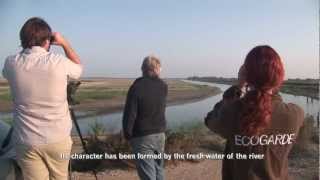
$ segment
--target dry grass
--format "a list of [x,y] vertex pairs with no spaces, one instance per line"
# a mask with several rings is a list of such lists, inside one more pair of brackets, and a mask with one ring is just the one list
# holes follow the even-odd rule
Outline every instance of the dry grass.
[[[119,159],[118,153],[127,154],[131,154],[132,152],[128,142],[125,140],[121,134],[107,135],[101,136],[101,131],[97,131],[93,130],[92,132],[97,132],[98,134],[93,134],[88,138],[87,145],[90,153],[103,154],[105,153],[110,154],[116,154],[118,159],[107,160],[109,159],[97,160],[73,160],[73,169],[77,171],[88,171],[95,170],[99,171],[107,169],[126,169],[135,168],[133,160],[127,160]],[[191,123],[177,129],[166,132],[166,140],[165,153],[170,154],[179,153],[183,154],[188,153],[195,153],[208,151],[222,151],[224,146],[224,140],[218,136],[213,134],[201,123]],[[169,161],[165,161],[165,165],[176,164],[186,160],[178,160],[172,159]],[[189,159],[185,161],[196,162],[200,162],[197,160]],[[100,125],[96,125],[92,127],[96,127]]]
[[87,147],[89,152],[88,153],[104,154],[106,153],[112,155],[110,154],[114,154],[118,157],[116,159],[112,159],[90,160],[72,160],[72,162],[73,170],[80,171],[90,171],[94,170],[98,171],[106,169],[122,169],[133,168],[135,163],[131,160],[120,160],[118,154],[120,153],[125,154],[129,154],[131,153],[131,149],[128,142],[122,138],[122,135],[118,134],[113,134],[115,135],[102,136],[96,137],[98,136],[91,136],[87,141]]
[[307,118],[306,116],[304,123],[299,132],[299,134],[296,140],[296,142],[294,146],[293,145],[292,153],[296,153],[307,152],[311,149],[309,148],[315,144],[319,144],[319,130],[315,125],[315,121],[313,117],[312,116],[308,116]]
[[319,128],[315,127],[315,122],[312,116],[310,116],[305,119],[303,127],[300,130],[296,143],[293,147],[290,153],[289,158],[289,166],[290,174],[298,180],[308,180],[319,179]]

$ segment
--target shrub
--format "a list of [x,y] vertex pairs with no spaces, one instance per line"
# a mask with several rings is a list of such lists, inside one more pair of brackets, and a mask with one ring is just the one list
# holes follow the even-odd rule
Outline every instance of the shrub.
[[307,116],[304,121],[303,125],[300,130],[297,138],[292,150],[292,153],[296,153],[307,152],[310,150],[310,146],[311,146],[314,144],[319,144],[319,133],[318,135],[319,130],[318,129],[315,125],[315,121],[313,117],[314,116]]
[[89,125],[90,127],[90,134],[93,138],[98,139],[100,135],[101,136],[105,135],[106,130],[103,124],[98,122],[96,118],[94,121],[95,122]]

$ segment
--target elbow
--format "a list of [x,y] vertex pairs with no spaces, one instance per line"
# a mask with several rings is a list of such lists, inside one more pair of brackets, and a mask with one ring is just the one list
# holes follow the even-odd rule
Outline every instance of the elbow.
[[212,121],[214,121],[214,120],[207,117],[206,117],[204,121],[205,126],[212,131],[215,131],[214,124]]
[[75,62],[76,64],[81,65],[82,65],[81,62],[80,58],[77,58]]
[[218,121],[220,120],[216,119],[211,119],[205,118],[205,124],[208,129],[213,132],[225,138],[226,136],[226,132],[224,128],[220,125]]

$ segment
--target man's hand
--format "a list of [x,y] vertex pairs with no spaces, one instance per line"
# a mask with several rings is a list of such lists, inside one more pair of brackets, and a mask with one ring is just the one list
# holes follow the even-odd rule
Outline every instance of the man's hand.
[[57,32],[53,32],[52,35],[52,39],[51,44],[61,46],[66,46],[68,43],[68,41],[63,37],[61,33]]
[[68,41],[58,32],[53,32],[52,35],[53,41],[50,43],[54,45],[62,46],[67,57],[73,62],[77,64],[81,64],[80,59],[76,53],[72,48]]

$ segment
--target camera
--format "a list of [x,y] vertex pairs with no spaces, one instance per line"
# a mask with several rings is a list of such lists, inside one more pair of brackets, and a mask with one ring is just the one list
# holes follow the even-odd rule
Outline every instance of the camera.
[[224,92],[223,97],[223,99],[239,99],[241,97],[242,93],[241,89],[239,89],[241,88],[235,85],[234,85],[232,86]]

